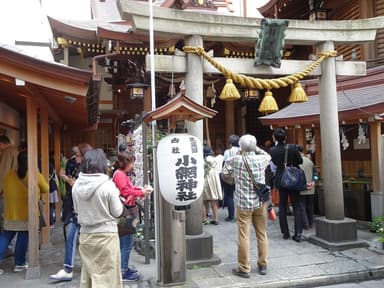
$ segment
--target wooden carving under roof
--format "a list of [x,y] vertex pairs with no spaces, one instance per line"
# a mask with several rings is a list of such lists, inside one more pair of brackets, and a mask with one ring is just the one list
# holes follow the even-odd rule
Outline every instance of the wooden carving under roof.
[[149,122],[157,120],[169,119],[169,125],[171,129],[176,128],[176,122],[180,120],[186,120],[194,122],[206,118],[210,118],[214,117],[218,112],[205,106],[199,104],[194,101],[185,95],[184,91],[179,95],[172,99],[167,103],[151,112],[144,117],[144,122]]

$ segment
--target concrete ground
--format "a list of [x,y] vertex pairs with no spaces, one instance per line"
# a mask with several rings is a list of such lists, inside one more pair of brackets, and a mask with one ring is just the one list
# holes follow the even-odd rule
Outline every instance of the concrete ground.
[[[213,246],[214,252],[221,260],[221,264],[208,267],[195,266],[187,271],[187,280],[183,285],[179,285],[175,287],[197,287],[201,288],[218,287],[314,287],[344,283],[350,283],[340,287],[384,287],[384,250],[375,248],[373,241],[376,235],[363,228],[358,230],[358,238],[366,241],[370,246],[366,248],[357,248],[341,251],[329,251],[306,241],[308,236],[315,233],[314,228],[304,231],[304,241],[298,243],[291,240],[283,240],[280,234],[278,220],[268,223],[269,252],[268,275],[262,276],[257,273],[257,250],[255,236],[251,227],[251,259],[252,265],[251,278],[247,279],[232,275],[232,268],[237,267],[237,223],[224,222],[227,212],[220,208],[219,219],[219,225],[204,225],[203,230],[213,235]],[[52,229],[52,244],[40,250],[41,278],[33,280],[25,280],[25,272],[13,273],[13,257],[5,259],[0,265],[5,272],[0,278],[0,287],[10,287],[14,288],[23,287],[33,288],[54,287],[79,287],[81,265],[78,253],[72,282],[55,283],[48,280],[49,275],[55,273],[62,268],[64,249],[64,244],[61,224]],[[152,258],[150,264],[144,264],[145,258],[132,250],[130,264],[136,266],[142,275],[142,279],[138,282],[124,284],[124,287],[158,287],[156,272],[156,263]],[[378,286],[347,286],[356,284],[362,281],[368,285],[380,285]],[[288,216],[291,229],[293,229],[292,216]]]

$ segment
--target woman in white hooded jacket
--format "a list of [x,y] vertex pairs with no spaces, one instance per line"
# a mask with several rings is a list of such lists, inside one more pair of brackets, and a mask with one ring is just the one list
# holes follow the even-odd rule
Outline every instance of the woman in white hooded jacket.
[[123,212],[123,207],[119,197],[119,191],[107,175],[107,161],[103,150],[99,149],[95,149],[85,153],[81,166],[81,171],[77,180],[72,189],[72,193],[75,213],[77,213],[80,226],[79,248],[82,264],[80,287],[104,288],[105,287],[122,287],[122,281],[120,267],[120,256],[119,241],[117,225],[117,218],[121,216]]

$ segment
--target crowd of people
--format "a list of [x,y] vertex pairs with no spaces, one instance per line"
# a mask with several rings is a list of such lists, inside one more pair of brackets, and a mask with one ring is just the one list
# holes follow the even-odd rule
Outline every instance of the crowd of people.
[[[273,142],[268,139],[263,147],[258,147],[256,138],[252,135],[247,134],[240,137],[236,135],[231,135],[228,140],[229,147],[224,153],[223,157],[213,155],[212,150],[207,144],[204,148],[205,168],[204,202],[206,202],[203,206],[203,224],[213,224],[218,225],[217,214],[220,199],[224,199],[222,206],[227,207],[228,215],[224,221],[237,222],[238,236],[238,266],[231,271],[235,275],[245,278],[250,278],[249,236],[251,223],[254,228],[257,240],[258,254],[257,264],[259,273],[263,276],[267,274],[268,243],[267,230],[267,203],[260,201],[253,188],[252,178],[258,183],[269,184],[278,194],[278,207],[279,223],[283,240],[291,239],[297,242],[301,242],[303,229],[311,228],[314,220],[313,202],[315,190],[316,169],[310,158],[304,155],[302,146],[286,143],[286,133],[284,129],[276,129],[272,134]],[[307,183],[306,190],[302,191],[283,188],[281,184],[281,176],[286,165],[298,167],[304,171]],[[220,178],[219,176],[224,170],[219,169],[225,165],[231,167],[234,180],[234,184],[221,180],[212,181]],[[289,208],[289,200],[293,208],[294,224],[292,237],[288,226],[287,215]],[[212,211],[212,221],[207,220],[208,212],[206,203],[210,204]],[[284,159],[287,152],[287,160]]]
[[[124,215],[128,205],[135,205],[136,198],[145,198],[150,196],[153,190],[150,186],[138,187],[134,185],[130,176],[135,175],[132,171],[136,159],[130,145],[121,146],[114,165],[114,175],[109,175],[108,161],[102,149],[95,149],[87,143],[80,143],[72,148],[72,154],[69,160],[61,164],[62,168],[58,174],[55,170],[53,163],[50,158],[49,165],[49,179],[45,179],[40,172],[40,167],[36,167],[37,175],[38,197],[44,193],[50,193],[50,225],[53,226],[55,220],[55,204],[58,200],[58,193],[60,189],[62,201],[61,221],[64,227],[65,247],[63,268],[48,278],[53,281],[71,281],[73,277],[73,271],[78,242],[78,248],[82,262],[81,279],[81,287],[122,287],[122,283],[126,281],[136,281],[140,279],[140,274],[133,266],[129,266],[129,259],[134,240],[132,233],[119,238],[118,229],[118,219]],[[0,248],[0,262],[8,255],[13,254],[15,263],[14,272],[20,272],[28,268],[27,258],[28,238],[28,175],[28,155],[26,149],[18,149],[13,146],[7,136],[1,135],[0,140],[0,163],[1,167],[0,184],[1,197]],[[16,236],[11,252],[8,248]],[[0,275],[4,273],[0,268]]]
[[[62,168],[57,174],[53,165],[50,161],[48,182],[39,171],[36,176],[39,193],[50,193],[50,226],[55,224],[55,207],[60,191],[62,200],[61,222],[64,226],[65,248],[63,268],[48,278],[53,281],[72,281],[77,242],[82,264],[81,277],[81,287],[122,287],[123,281],[136,281],[140,279],[140,274],[135,267],[129,264],[130,255],[134,242],[134,234],[118,235],[118,219],[123,216],[128,207],[134,206],[137,199],[150,197],[153,189],[149,186],[139,187],[135,186],[135,175],[133,171],[135,156],[131,146],[121,144],[114,164],[113,175],[109,173],[108,161],[102,149],[94,149],[87,143],[80,143],[72,148],[72,154],[69,160],[62,164]],[[253,180],[259,183],[267,183],[277,189],[279,196],[279,221],[282,238],[300,242],[303,229],[310,228],[314,222],[313,211],[314,181],[316,174],[313,162],[303,154],[303,147],[293,144],[287,144],[285,129],[276,129],[273,133],[273,141],[266,142],[265,148],[259,146],[255,137],[248,134],[241,136],[231,135],[228,140],[229,148],[222,154],[218,148],[215,156],[211,147],[205,144],[203,148],[205,163],[202,214],[202,224],[219,225],[218,212],[219,207],[227,207],[228,215],[224,221],[237,223],[238,237],[238,265],[232,271],[235,276],[250,278],[250,225],[254,226],[258,250],[258,270],[261,275],[267,275],[268,244],[267,229],[267,203],[260,201],[253,188]],[[26,149],[16,151],[6,136],[0,136],[0,187],[1,191],[0,214],[0,262],[9,252],[9,245],[14,237],[17,236],[14,246],[15,272],[23,271],[28,267],[26,255],[28,244],[28,161]],[[305,172],[308,188],[304,191],[289,190],[281,186],[280,179],[285,165],[300,167]],[[234,183],[228,184],[220,177],[223,165],[229,165],[232,169]],[[293,237],[287,223],[288,201],[292,203],[294,218]],[[15,186],[20,193],[14,193]],[[0,275],[4,272],[0,268]]]

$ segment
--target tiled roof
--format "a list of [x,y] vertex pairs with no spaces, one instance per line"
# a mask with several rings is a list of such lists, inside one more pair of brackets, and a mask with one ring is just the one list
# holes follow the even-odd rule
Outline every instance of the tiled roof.
[[[384,111],[384,85],[377,85],[362,88],[338,91],[337,94],[339,116],[340,120],[345,119],[356,119],[364,116],[369,117],[375,114],[382,114]],[[293,103],[277,112],[266,116],[260,117],[259,118],[264,125],[273,124],[286,125],[295,123],[297,124],[304,123],[308,121],[319,121],[320,107],[320,97],[317,95],[308,97],[308,101],[304,103]]]

